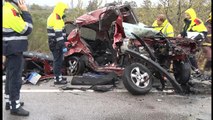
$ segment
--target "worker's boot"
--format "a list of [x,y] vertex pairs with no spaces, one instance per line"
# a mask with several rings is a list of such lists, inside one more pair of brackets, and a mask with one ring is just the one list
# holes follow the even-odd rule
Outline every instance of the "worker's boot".
[[[8,101],[7,103],[6,101],[5,110],[9,110],[10,109],[10,105]],[[23,106],[24,106],[24,102],[20,102],[20,105]]]
[[[9,95],[5,94],[5,98],[4,96],[6,104],[5,106],[5,110],[9,110],[10,108]],[[24,102],[20,102],[20,105],[23,106],[24,104]]]
[[67,84],[67,79],[62,77],[63,76],[58,76],[60,77],[56,77],[54,84],[56,85],[60,85]]
[[22,108],[22,107],[19,101],[18,100],[16,101],[11,101],[11,106],[12,110],[11,108],[10,112],[12,115],[23,116],[29,116],[29,111],[26,110]]

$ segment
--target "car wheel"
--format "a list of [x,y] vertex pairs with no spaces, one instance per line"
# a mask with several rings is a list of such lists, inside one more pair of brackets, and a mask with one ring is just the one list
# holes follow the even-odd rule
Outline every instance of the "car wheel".
[[174,61],[173,66],[174,76],[177,82],[182,85],[186,84],[190,79],[191,71],[191,67],[189,62],[187,61],[183,62],[185,61]]
[[151,89],[152,88],[153,80],[151,73],[148,69],[148,68],[143,65],[139,63],[134,63],[125,68],[123,76],[123,83],[125,87],[131,94],[135,95],[139,95],[148,93]]
[[70,56],[72,57],[69,57],[67,61],[68,63],[68,65],[67,74],[71,76],[77,75],[81,75],[84,71],[85,69],[85,65],[83,60],[79,57],[75,56]]

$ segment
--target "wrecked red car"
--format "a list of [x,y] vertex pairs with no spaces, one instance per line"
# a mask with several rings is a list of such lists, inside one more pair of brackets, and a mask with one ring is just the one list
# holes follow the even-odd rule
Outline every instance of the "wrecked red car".
[[[111,5],[88,13],[81,16],[77,18],[75,22],[66,22],[66,30],[69,35],[66,44],[68,51],[65,56],[67,75],[80,75],[85,72],[89,71],[100,72],[115,72],[118,77],[122,78],[124,84],[128,91],[133,94],[144,94],[150,91],[153,83],[154,72],[166,77],[171,83],[176,90],[176,91],[183,92],[181,86],[181,82],[177,82],[175,78],[162,66],[158,62],[153,59],[142,54],[133,48],[139,48],[141,45],[144,46],[140,41],[144,41],[135,35],[137,39],[133,39],[126,37],[125,32],[123,26],[123,22],[137,25],[139,23],[136,16],[132,10],[130,5]],[[180,55],[175,54],[177,62],[182,57],[188,53]],[[190,51],[197,45],[192,43],[193,45],[186,48]],[[162,45],[164,45],[166,41],[162,41]],[[139,44],[136,43],[137,40]],[[148,42],[148,39],[145,41]],[[184,45],[187,46],[187,44]]]

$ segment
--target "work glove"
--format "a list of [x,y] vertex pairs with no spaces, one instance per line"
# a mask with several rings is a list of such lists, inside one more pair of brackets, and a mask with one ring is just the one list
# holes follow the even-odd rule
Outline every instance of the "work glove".
[[68,51],[67,48],[63,48],[62,50],[64,54],[65,53]]

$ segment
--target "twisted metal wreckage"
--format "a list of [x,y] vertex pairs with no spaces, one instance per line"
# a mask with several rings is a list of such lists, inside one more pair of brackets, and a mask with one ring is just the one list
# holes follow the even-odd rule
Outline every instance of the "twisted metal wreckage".
[[[146,94],[151,90],[154,79],[160,80],[162,84],[161,90],[163,90],[165,86],[165,78],[167,78],[174,88],[177,93],[184,93],[185,89],[183,86],[187,85],[190,78],[191,70],[190,63],[187,56],[192,52],[196,52],[197,46],[196,42],[187,38],[166,38],[160,33],[155,32],[153,29],[139,22],[130,5],[111,5],[104,7],[85,14],[79,17],[73,22],[67,21],[66,24],[67,39],[66,46],[68,48],[68,52],[64,54],[63,75],[73,76],[77,75],[81,75],[87,72],[103,73],[104,76],[110,73],[115,73],[117,79],[122,79],[125,87],[131,94]],[[24,53],[25,61],[25,65],[24,72],[25,76],[34,70],[42,76],[40,80],[53,77],[53,60],[52,56],[47,54],[29,51]],[[172,69],[168,66],[172,61],[173,63]],[[174,75],[170,74],[171,70]]]

